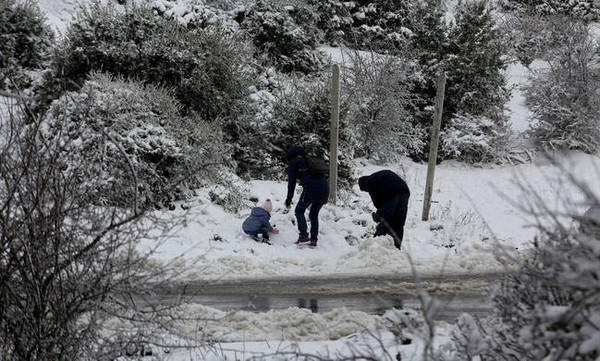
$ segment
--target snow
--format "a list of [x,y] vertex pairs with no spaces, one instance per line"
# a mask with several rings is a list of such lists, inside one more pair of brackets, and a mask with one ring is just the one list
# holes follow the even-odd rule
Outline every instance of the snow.
[[[299,249],[293,243],[297,237],[293,211],[285,210],[286,183],[260,180],[247,182],[245,200],[256,197],[257,203],[247,202],[246,209],[235,215],[210,202],[209,189],[198,190],[198,197],[185,203],[187,210],[181,208],[164,214],[186,220],[173,229],[172,237],[160,240],[156,255],[157,261],[168,262],[178,258],[181,279],[191,281],[234,280],[295,277],[403,275],[470,275],[504,271],[525,258],[536,231],[531,226],[534,222],[522,209],[532,194],[538,194],[552,208],[583,213],[586,209],[581,197],[567,179],[568,172],[595,191],[600,190],[600,160],[597,155],[568,153],[558,155],[561,168],[538,155],[533,162],[514,165],[475,167],[455,162],[445,162],[436,167],[431,209],[428,221],[421,221],[427,165],[406,160],[382,166],[365,160],[356,160],[356,178],[383,169],[390,169],[400,174],[412,189],[402,251],[396,250],[390,237],[372,237],[374,226],[370,214],[374,209],[368,195],[356,187],[341,196],[337,204],[328,203],[321,211],[319,243],[317,249]],[[416,335],[411,345],[400,345],[393,334],[381,327],[386,317],[339,309],[317,315],[305,309],[295,308],[258,314],[245,311],[223,311],[197,304],[181,305],[182,314],[208,320],[203,324],[190,323],[179,325],[187,337],[215,340],[217,344],[175,350],[160,357],[170,360],[201,360],[247,359],[252,356],[276,354],[295,355],[301,352],[338,358],[351,352],[373,353],[380,359],[394,359],[397,351],[407,360],[421,360],[423,343]],[[241,225],[251,208],[261,204],[267,199],[274,201],[271,221],[281,232],[271,236],[272,245],[256,243],[242,232]],[[509,84],[515,86],[509,106],[512,125],[517,134],[528,128],[530,115],[518,86],[527,81],[528,69],[512,64],[507,71]],[[72,0],[39,0],[39,5],[56,29],[63,32],[77,3]],[[436,328],[436,344],[440,345],[448,341],[452,327],[446,324]],[[324,48],[335,62],[343,62],[340,48]],[[153,241],[140,242],[140,248],[156,246]],[[464,282],[464,288],[474,287],[470,282]],[[585,345],[590,351],[595,346]]]

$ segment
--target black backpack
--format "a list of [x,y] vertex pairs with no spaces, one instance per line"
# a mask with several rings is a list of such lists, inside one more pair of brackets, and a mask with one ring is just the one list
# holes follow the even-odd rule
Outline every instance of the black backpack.
[[329,163],[322,158],[308,155],[304,157],[307,163],[308,169],[304,170],[317,177],[324,177],[329,175]]

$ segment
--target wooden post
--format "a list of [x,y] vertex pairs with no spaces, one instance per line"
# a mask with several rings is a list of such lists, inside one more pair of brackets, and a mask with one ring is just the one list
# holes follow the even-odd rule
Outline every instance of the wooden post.
[[335,204],[337,200],[337,189],[338,167],[338,142],[339,120],[339,103],[340,81],[340,74],[339,65],[335,64],[334,63],[332,71],[332,82],[331,105],[331,116],[330,139],[329,174],[330,196],[330,202]]
[[443,107],[446,77],[445,73],[443,73],[438,76],[437,83],[437,88],[435,104],[434,119],[433,126],[431,132],[431,137],[426,184],[424,198],[422,218],[423,221],[428,221],[429,215],[434,177],[436,162],[439,137]]

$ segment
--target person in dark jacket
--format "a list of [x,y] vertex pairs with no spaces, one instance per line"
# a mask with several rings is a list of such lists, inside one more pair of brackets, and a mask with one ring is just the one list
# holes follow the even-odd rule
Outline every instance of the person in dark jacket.
[[[251,236],[254,240],[258,242],[270,244],[270,240],[269,233],[271,232],[277,234],[278,230],[271,225],[270,222],[272,207],[272,203],[270,199],[267,199],[261,207],[256,207],[252,208],[250,215],[242,224],[242,230],[247,234]],[[262,234],[262,239],[257,235]]]
[[409,188],[405,181],[395,173],[389,170],[382,170],[367,176],[360,177],[358,182],[361,191],[368,192],[377,211],[372,214],[374,220],[378,223],[376,229],[375,236],[390,234],[394,239],[395,246],[400,250],[404,231],[404,227],[407,215],[408,205],[410,194]]
[[[299,237],[295,244],[309,244],[310,247],[316,247],[318,242],[319,222],[318,218],[321,208],[328,202],[329,194],[329,184],[325,176],[318,177],[308,172],[308,165],[305,157],[307,154],[304,148],[296,145],[290,148],[286,154],[286,160],[288,164],[288,183],[287,196],[285,202],[285,206],[289,209],[293,198],[297,181],[299,181],[303,189],[295,209],[295,214],[299,233]],[[309,207],[310,233],[309,235],[305,212]]]

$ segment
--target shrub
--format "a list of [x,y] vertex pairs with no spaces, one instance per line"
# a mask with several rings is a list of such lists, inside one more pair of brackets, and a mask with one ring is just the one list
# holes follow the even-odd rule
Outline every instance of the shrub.
[[[293,86],[283,89],[276,95],[277,99],[274,105],[273,117],[269,125],[270,132],[269,141],[273,146],[272,158],[279,160],[281,174],[284,174],[283,169],[285,153],[292,145],[301,145],[312,155],[328,158],[330,147],[330,132],[331,116],[330,85],[322,78],[314,79],[297,79]],[[344,117],[344,108],[341,112],[339,128],[338,173],[340,188],[350,186],[352,182],[352,161],[351,140],[348,130],[347,122]]]
[[[567,360],[596,361],[600,355],[600,349],[598,325],[600,321],[600,285],[597,273],[600,266],[598,240],[599,223],[593,223],[576,212],[560,214],[548,211],[548,205],[543,203],[542,195],[538,194],[531,201],[532,208],[525,211],[539,216],[537,225],[540,235],[534,242],[531,255],[515,274],[507,276],[500,285],[492,289],[490,296],[493,303],[493,315],[481,321],[469,316],[461,316],[458,325],[460,331],[455,335],[459,346],[456,360],[471,360],[478,355],[481,360],[546,360],[550,361]],[[599,202],[589,190],[575,182],[585,196],[585,204],[596,206]],[[587,227],[579,227],[583,223],[588,223]],[[590,232],[591,225],[595,228]]]
[[344,89],[349,95],[348,122],[358,140],[354,155],[361,157],[378,158],[382,160],[390,160],[400,156],[406,156],[419,153],[424,145],[422,140],[425,136],[425,130],[414,121],[413,110],[419,106],[421,101],[412,91],[414,82],[414,68],[412,62],[404,58],[355,52],[349,54],[353,66],[344,72]]
[[354,3],[339,0],[307,0],[306,2],[315,9],[316,14],[318,15],[317,26],[324,34],[324,39],[333,45],[339,45],[342,41],[344,37],[351,27],[353,22],[351,12],[351,8],[354,7]]
[[563,32],[566,38],[562,46],[555,50],[549,68],[540,72],[532,79],[525,92],[527,103],[533,113],[533,121],[529,134],[534,141],[540,146],[547,149],[576,149],[591,153],[600,149],[600,85],[596,79],[600,73],[598,51],[600,47],[598,41],[593,38],[586,25],[579,23],[564,23]]
[[412,23],[410,18],[415,2],[411,2],[396,0],[389,1],[385,0],[378,0],[374,1],[366,0],[362,0],[351,3],[354,5],[350,10],[353,20],[351,29],[345,32],[345,39],[348,46],[356,49],[377,51],[378,52],[396,52],[404,47],[409,39],[412,35],[411,27]]
[[43,122],[42,133],[50,144],[59,143],[72,157],[64,167],[80,171],[85,168],[85,173],[71,175],[90,180],[87,192],[90,202],[97,204],[126,205],[133,199],[137,200],[137,206],[164,205],[186,196],[190,186],[196,186],[198,179],[188,175],[205,176],[210,174],[210,169],[203,169],[202,165],[222,161],[222,157],[217,150],[219,146],[219,132],[200,120],[180,117],[178,102],[165,90],[149,85],[143,87],[140,83],[112,79],[110,75],[95,73],[78,92],[69,92],[53,103]]
[[537,16],[544,15],[565,15],[579,20],[594,21],[600,17],[600,8],[595,0],[572,0],[568,1],[560,0],[503,0],[498,3],[506,10],[517,11]]
[[243,41],[215,27],[190,30],[174,21],[155,15],[152,9],[133,5],[124,12],[118,12],[109,4],[104,6],[97,2],[88,9],[82,9],[74,23],[67,31],[65,40],[53,60],[54,70],[49,76],[46,86],[53,97],[66,83],[68,90],[76,90],[90,72],[96,70],[174,89],[176,97],[188,112],[196,112],[211,123],[219,119],[232,119],[242,107],[248,93],[247,89],[253,80],[253,74],[246,65],[250,50]]
[[446,157],[469,163],[482,163],[489,162],[500,159],[508,154],[510,138],[510,129],[506,126],[498,125],[488,118],[483,116],[476,116],[459,114],[450,121],[450,125],[441,133],[441,141],[443,145],[443,149]]
[[53,38],[53,33],[45,23],[43,17],[36,3],[30,1],[20,2],[13,0],[0,0],[0,89],[13,88],[24,88],[30,85],[31,79],[24,73],[22,69],[36,69],[42,67]]

